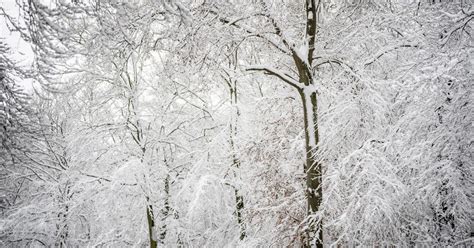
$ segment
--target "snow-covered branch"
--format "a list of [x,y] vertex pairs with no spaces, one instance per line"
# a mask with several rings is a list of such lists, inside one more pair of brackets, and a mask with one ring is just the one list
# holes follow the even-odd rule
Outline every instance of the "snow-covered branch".
[[262,71],[266,74],[278,77],[280,79],[286,83],[298,89],[302,89],[304,85],[303,85],[298,81],[286,73],[270,66],[260,65],[252,65],[254,66],[249,66],[245,68],[248,71]]

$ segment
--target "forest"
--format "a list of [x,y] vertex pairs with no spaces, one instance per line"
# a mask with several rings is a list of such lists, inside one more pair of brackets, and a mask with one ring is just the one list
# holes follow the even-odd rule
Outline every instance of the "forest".
[[474,3],[470,0],[0,0],[0,177],[0,247],[386,247],[474,247],[474,242],[474,64]]

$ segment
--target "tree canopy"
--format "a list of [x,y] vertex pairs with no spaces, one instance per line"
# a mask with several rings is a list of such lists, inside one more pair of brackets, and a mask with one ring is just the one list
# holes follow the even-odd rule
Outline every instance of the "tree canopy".
[[[473,28],[474,10],[469,1],[329,1],[313,0],[297,1],[83,0],[21,0],[16,2],[18,15],[14,16],[0,5],[0,14],[9,27],[31,45],[34,55],[32,67],[20,66],[10,53],[9,45],[0,39],[0,209],[0,245],[6,247],[234,247],[469,246],[473,244],[474,209],[473,146]],[[35,81],[33,93],[25,93],[19,84],[25,77]]]

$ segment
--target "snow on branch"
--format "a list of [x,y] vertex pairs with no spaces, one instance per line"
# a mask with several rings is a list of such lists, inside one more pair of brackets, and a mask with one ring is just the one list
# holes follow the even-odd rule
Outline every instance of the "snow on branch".
[[358,73],[354,68],[354,67],[350,65],[344,61],[336,58],[329,58],[324,61],[317,64],[313,66],[313,70],[317,69],[320,65],[321,66],[325,64],[331,64],[333,63],[338,65],[342,67],[348,72],[357,78],[360,79],[360,75]]
[[[81,175],[83,175],[89,177],[94,178],[100,181],[101,180],[112,183],[114,180],[101,176],[99,176],[88,173],[81,171],[79,171]],[[120,182],[119,184],[123,186],[136,186],[139,184],[135,183],[130,183]]]
[[407,44],[403,44],[397,46],[391,47],[382,51],[377,54],[376,54],[371,58],[367,60],[364,64],[364,67],[366,67],[370,65],[379,59],[379,58],[388,53],[402,48],[416,48],[419,46],[417,45]]
[[279,78],[288,84],[298,89],[301,89],[305,86],[289,75],[283,72],[282,71],[272,67],[263,65],[253,65],[255,66],[250,66],[245,69],[248,71],[262,71],[266,74],[275,76]]
[[[281,47],[277,42],[269,38],[258,32],[252,28],[239,23],[240,21],[248,19],[248,18],[252,16],[247,16],[235,18],[232,20],[219,16],[219,21],[227,25],[232,26],[243,31],[244,32],[252,36],[254,36],[262,39],[266,41],[275,48],[281,52],[285,54],[289,54],[289,53],[286,49]],[[210,11],[210,13],[217,15],[219,14],[215,11]]]
[[459,20],[457,20],[455,25],[448,31],[444,30],[444,34],[442,37],[442,46],[445,46],[446,44],[452,36],[455,33],[460,30],[462,31],[460,32],[467,32],[465,29],[469,22],[474,19],[474,12],[471,12]]

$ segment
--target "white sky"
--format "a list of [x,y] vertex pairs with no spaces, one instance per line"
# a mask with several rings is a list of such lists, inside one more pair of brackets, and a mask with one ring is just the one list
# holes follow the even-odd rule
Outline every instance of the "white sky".
[[[10,58],[17,62],[19,66],[24,67],[30,67],[34,59],[34,55],[30,45],[21,38],[18,32],[11,32],[7,27],[5,18],[2,16],[0,16],[0,37],[5,43],[9,45],[11,54]],[[16,5],[15,0],[0,0],[0,7],[4,9],[6,13],[16,19],[20,18],[19,17],[19,9]],[[32,93],[32,80],[27,79],[17,82],[28,92]]]

